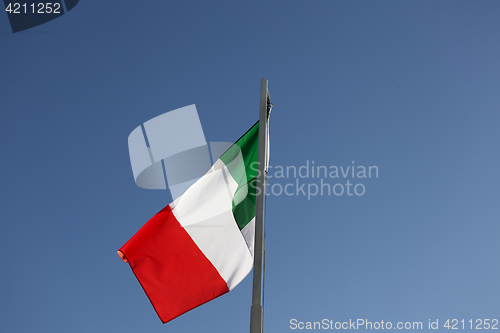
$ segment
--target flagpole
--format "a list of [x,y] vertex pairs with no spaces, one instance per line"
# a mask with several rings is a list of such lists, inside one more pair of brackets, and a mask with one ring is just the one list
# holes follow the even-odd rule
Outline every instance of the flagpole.
[[263,298],[264,276],[265,228],[264,222],[265,218],[265,209],[266,185],[265,183],[266,179],[265,174],[267,168],[268,130],[268,101],[269,97],[268,90],[268,80],[264,78],[261,81],[260,107],[259,128],[258,157],[257,191],[256,200],[255,234],[254,253],[253,284],[251,314],[250,323],[250,333],[263,333]]

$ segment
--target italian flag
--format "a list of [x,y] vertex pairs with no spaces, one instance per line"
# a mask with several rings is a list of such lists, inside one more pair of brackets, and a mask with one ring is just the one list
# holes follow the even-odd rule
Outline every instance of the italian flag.
[[253,266],[253,255],[257,165],[259,122],[249,130],[218,159],[207,173],[194,184],[182,195],[151,218],[118,252],[121,258],[128,263],[163,323],[170,321],[178,316],[231,290],[249,273]]

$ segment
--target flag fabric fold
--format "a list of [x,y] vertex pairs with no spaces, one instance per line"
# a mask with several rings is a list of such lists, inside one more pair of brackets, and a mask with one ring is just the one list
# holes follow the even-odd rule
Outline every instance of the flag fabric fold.
[[209,171],[184,193],[150,219],[118,252],[121,258],[128,263],[163,323],[167,322],[192,309],[232,290],[251,271],[253,264],[254,226],[255,220],[255,204],[259,122],[252,127],[216,161]]

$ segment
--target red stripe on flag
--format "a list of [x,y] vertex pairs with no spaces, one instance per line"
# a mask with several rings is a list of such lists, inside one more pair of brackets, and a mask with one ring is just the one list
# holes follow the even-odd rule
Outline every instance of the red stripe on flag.
[[190,310],[215,298],[229,291],[226,283],[212,264],[194,242],[189,235],[176,219],[168,205],[152,218],[120,249],[142,287],[146,293],[162,322],[165,323]]

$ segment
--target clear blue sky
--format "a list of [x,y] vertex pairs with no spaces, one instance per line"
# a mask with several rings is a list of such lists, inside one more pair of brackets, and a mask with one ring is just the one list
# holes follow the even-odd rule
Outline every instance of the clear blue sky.
[[[162,113],[196,103],[207,141],[234,141],[258,119],[260,79],[266,76],[274,106],[271,122],[271,166],[302,166],[308,162],[328,166],[378,166],[378,179],[323,179],[329,183],[362,183],[367,191],[361,196],[272,196],[268,197],[265,326],[266,332],[290,332],[289,321],[344,321],[362,319],[397,322],[438,320],[442,332],[445,319],[500,319],[500,241],[499,147],[500,139],[500,1],[249,1],[108,1],[82,0],[70,13],[41,26],[12,35],[6,14],[0,13],[0,147],[1,151],[0,318],[2,332],[248,332],[251,300],[251,276],[247,277],[235,290],[163,326],[128,266],[115,252],[156,212],[171,201],[168,191],[143,190],[134,184],[126,140],[133,128]],[[269,183],[283,186],[297,179],[269,179]],[[319,178],[298,181],[319,184]]]

